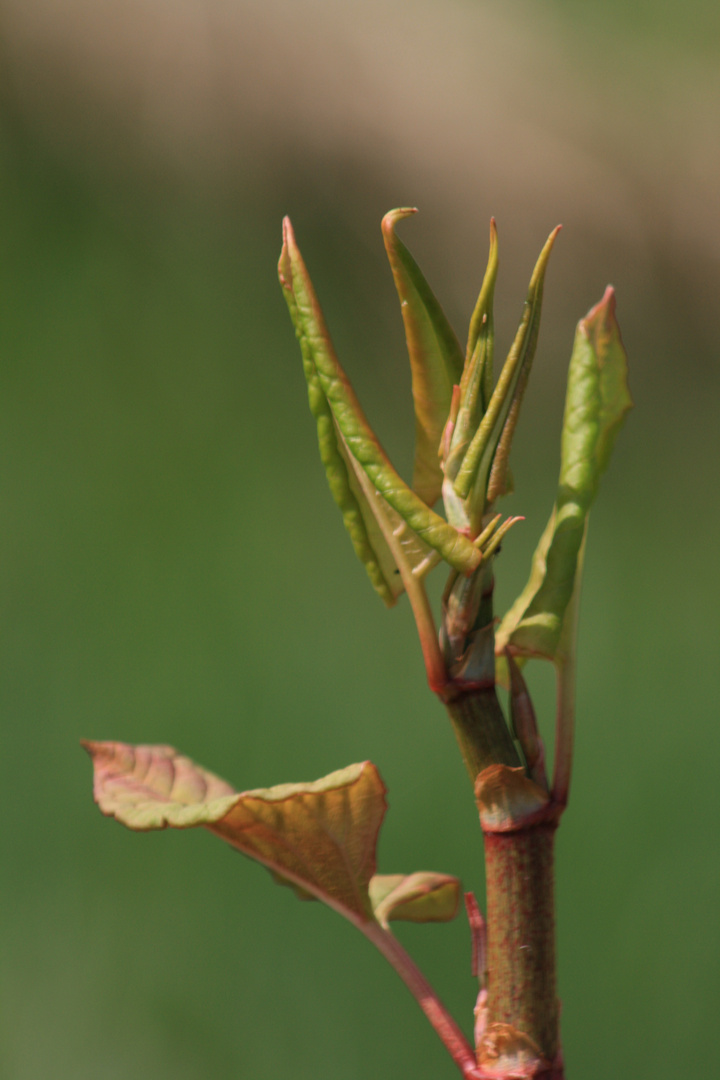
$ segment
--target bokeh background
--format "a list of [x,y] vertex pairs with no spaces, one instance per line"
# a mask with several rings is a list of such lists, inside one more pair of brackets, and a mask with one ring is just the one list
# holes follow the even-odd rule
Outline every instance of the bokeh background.
[[[574,1080],[705,1075],[716,1052],[720,891],[718,847],[718,548],[720,212],[720,8],[710,0],[232,0],[4,0],[0,6],[0,651],[2,842],[0,1074],[4,1080],[307,1080],[454,1076],[453,1065],[396,976],[354,931],[318,905],[304,905],[206,833],[133,835],[98,814],[79,737],[173,743],[241,788],[314,778],[352,761],[373,758],[391,790],[379,869],[455,871],[482,896],[481,854],[470,791],[442,710],[427,691],[407,604],[387,613],[371,591],[324,486],[294,337],[275,276],[282,213],[290,213],[345,365],[392,456],[406,472],[411,460],[411,409],[402,328],[378,228],[383,212],[400,204],[422,208],[402,231],[462,336],[483,272],[490,214],[500,227],[499,344],[510,342],[536,252],[558,220],[566,226],[549,267],[541,343],[513,460],[517,492],[506,508],[526,514],[501,556],[500,609],[516,594],[553,497],[565,371],[576,320],[614,283],[636,401],[593,514],[582,609],[576,773],[570,808],[558,841],[559,960],[566,1062]],[[400,935],[469,1030],[474,996],[467,928],[462,918],[450,926],[404,927]],[[545,719],[552,712],[550,673],[538,670],[532,683]]]

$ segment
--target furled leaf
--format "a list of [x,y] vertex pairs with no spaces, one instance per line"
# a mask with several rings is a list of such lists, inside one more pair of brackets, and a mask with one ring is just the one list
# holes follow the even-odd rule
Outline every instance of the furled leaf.
[[[332,496],[341,512],[343,521],[357,555],[365,567],[372,585],[388,606],[393,605],[402,589],[402,582],[382,536],[377,528],[370,525],[374,520],[373,515],[366,513],[351,476],[339,441],[333,414],[318,378],[309,341],[304,332],[293,289],[284,285],[284,292],[300,345],[311,413],[315,417],[320,454]],[[327,339],[327,348],[333,349],[319,307],[315,319],[317,333]],[[283,282],[283,262],[281,258],[280,275]]]
[[284,242],[279,265],[280,279],[301,346],[306,367],[312,365],[320,388],[349,452],[362,468],[373,485],[421,540],[436,551],[454,568],[469,574],[478,564],[482,556],[468,538],[460,533],[426,505],[402,479],[392,466],[375,436],[335,355],[314,290],[295,240],[288,218],[284,222]]
[[374,918],[368,888],[375,869],[375,850],[378,833],[386,809],[385,788],[374,765],[369,762],[352,765],[312,783],[289,784],[237,793],[226,783],[167,746],[134,746],[113,742],[83,742],[94,764],[94,797],[102,812],[134,830],[192,827],[202,825],[297,888],[330,905],[359,925]]
[[443,922],[452,920],[457,915],[461,885],[457,878],[437,873],[420,872],[408,875],[376,875],[371,879],[369,890],[375,917],[386,928],[389,921],[398,920],[417,922]]
[[[459,469],[491,399],[493,388],[493,362],[494,340],[493,301],[498,268],[498,247],[495,223],[492,218],[490,230],[490,246],[487,266],[482,285],[470,325],[466,359],[460,384],[458,406],[453,421],[449,449],[444,464],[444,472],[449,481],[454,482]],[[455,491],[451,483],[444,486],[444,494],[449,497]]]
[[385,558],[387,565],[396,568],[393,583],[394,587],[400,592],[409,575],[421,579],[439,560],[440,556],[414,533],[403,519],[374,487],[366,473],[350,453],[340,432],[338,432],[338,443],[348,469],[348,474],[366,523],[368,534],[372,539],[375,551],[388,553]]
[[486,406],[492,394],[493,386],[493,354],[494,332],[493,307],[494,291],[499,262],[498,257],[498,240],[495,219],[491,217],[490,226],[490,239],[488,261],[482,285],[470,323],[466,353],[466,365],[474,353],[481,333],[487,332],[489,344],[489,361],[484,371],[483,394]]
[[450,409],[453,385],[460,381],[463,368],[463,359],[459,343],[441,307],[413,258],[394,230],[397,222],[418,212],[414,207],[391,210],[382,220],[382,229],[385,246],[400,301],[412,376],[412,388],[415,411],[415,453],[412,488],[428,506],[432,506],[440,495],[443,477],[438,452],[443,431]]
[[538,259],[531,279],[522,319],[513,344],[506,360],[482,421],[470,444],[454,483],[455,492],[465,500],[472,494],[473,512],[470,517],[478,521],[486,511],[485,498],[494,458],[498,458],[497,473],[494,486],[497,493],[503,489],[510,444],[538,340],[545,273],[550,253],[559,230],[559,226],[550,235]]
[[562,638],[563,626],[578,579],[589,510],[596,494],[600,477],[607,465],[616,433],[632,404],[627,385],[627,360],[615,314],[614,292],[609,286],[603,298],[578,325],[570,364],[561,447],[561,468],[556,504],[533,558],[529,582],[502,621],[496,636],[496,649],[499,655],[508,647],[516,654],[556,659]]

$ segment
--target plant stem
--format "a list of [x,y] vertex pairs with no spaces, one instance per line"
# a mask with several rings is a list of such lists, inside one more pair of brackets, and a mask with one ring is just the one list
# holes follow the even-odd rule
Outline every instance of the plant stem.
[[[452,574],[443,599],[442,642],[450,679],[440,695],[448,710],[465,765],[475,786],[484,834],[487,896],[487,1010],[484,1030],[477,1033],[478,1079],[508,1080],[521,1076],[563,1080],[559,1046],[559,1006],[556,994],[553,847],[559,807],[548,798],[545,786],[539,787],[527,777],[497,697],[494,681],[495,663],[492,559],[467,580]],[[572,669],[569,663],[560,672],[569,679],[561,719],[568,759],[561,763],[561,785],[566,763],[569,777],[572,733]]]
[[393,935],[375,922],[357,925],[393,966],[417,1001],[466,1080],[476,1080],[479,1076],[475,1055],[466,1037],[417,966]]
[[559,1005],[556,994],[553,851],[556,822],[546,822],[505,832],[485,831],[487,906],[488,1030],[479,1050],[481,1063],[488,1065],[488,1038],[506,1024],[522,1038],[535,1046],[549,1067],[557,1059],[559,1044]]
[[482,770],[493,764],[502,764],[517,768],[521,762],[499,703],[495,688],[495,650],[493,604],[493,557],[482,563],[471,579],[463,579],[459,574],[451,574],[443,600],[443,617],[442,636],[449,679],[439,695],[447,708],[464,761],[472,782]]
[[473,782],[480,771],[493,764],[502,764],[514,767],[520,766],[521,762],[500,706],[494,686],[463,691],[455,698],[445,702],[465,764]]

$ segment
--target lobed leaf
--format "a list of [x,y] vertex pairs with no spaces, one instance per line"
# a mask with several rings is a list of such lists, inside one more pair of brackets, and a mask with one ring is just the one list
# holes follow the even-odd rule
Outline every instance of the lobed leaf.
[[378,833],[386,810],[385,789],[375,766],[368,762],[352,765],[312,783],[289,784],[237,793],[226,783],[168,746],[130,746],[120,742],[83,742],[94,763],[94,797],[102,812],[132,829],[142,831],[167,827],[186,828],[202,825],[297,888],[330,905],[353,921],[362,923],[374,918],[368,889],[375,870],[375,852]]
[[460,572],[469,573],[478,565],[481,555],[469,540],[428,507],[401,478],[389,461],[364,415],[350,384],[336,356],[311,282],[295,240],[288,218],[284,222],[284,242],[279,265],[280,279],[302,349],[308,381],[316,375],[320,389],[349,453],[361,467],[374,487],[420,539]]
[[389,921],[399,920],[417,922],[440,922],[451,921],[457,913],[461,887],[460,879],[447,875],[428,872],[419,872],[408,875],[376,875],[371,879],[369,892],[376,919],[386,928]]
[[562,647],[569,650],[572,646],[563,631],[572,600],[577,591],[589,510],[597,492],[600,477],[608,463],[614,439],[632,402],[627,385],[627,360],[615,314],[615,296],[609,286],[603,298],[578,325],[570,365],[561,446],[561,468],[555,507],[533,557],[528,583],[501,623],[496,636],[496,650],[500,655],[508,646],[513,653],[556,660]]
[[412,386],[415,414],[415,450],[412,488],[429,507],[440,497],[443,477],[438,452],[444,428],[450,409],[453,385],[460,381],[463,368],[463,359],[459,343],[440,305],[414,259],[394,231],[397,222],[418,212],[416,208],[399,208],[391,211],[384,216],[382,223],[383,238],[400,302],[412,375]]

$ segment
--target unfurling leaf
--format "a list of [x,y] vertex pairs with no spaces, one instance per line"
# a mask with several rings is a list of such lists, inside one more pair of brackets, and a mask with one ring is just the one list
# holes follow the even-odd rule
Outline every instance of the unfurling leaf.
[[[491,218],[488,263],[480,292],[470,324],[466,359],[457,395],[457,403],[451,415],[451,428],[448,447],[443,462],[445,477],[444,494],[451,506],[455,508],[457,497],[453,485],[472,439],[490,402],[493,390],[493,362],[494,340],[493,301],[498,268],[498,248],[496,224]],[[460,516],[464,525],[469,525],[469,519],[466,511]]]
[[453,385],[459,383],[463,368],[463,359],[459,343],[441,307],[413,258],[394,232],[397,222],[418,212],[414,207],[391,210],[382,220],[382,229],[385,246],[400,301],[411,368],[415,418],[415,450],[412,488],[428,506],[432,506],[440,495],[443,477],[438,454],[442,434],[450,409]]
[[417,922],[440,922],[451,921],[457,913],[461,887],[460,881],[454,877],[437,873],[419,872],[408,875],[375,875],[371,880],[369,890],[375,916],[380,924],[386,927],[389,921],[398,920]]
[[539,257],[532,275],[522,319],[514,341],[482,420],[469,446],[454,482],[454,488],[457,495],[464,499],[471,499],[472,507],[471,520],[476,527],[486,510],[486,495],[491,480],[493,499],[504,491],[510,445],[537,344],[540,322],[545,271],[552,248],[558,232],[559,226],[550,235]]
[[[290,223],[286,217],[284,224],[284,242],[279,265],[279,276],[301,347],[311,400],[311,408],[316,416],[322,413],[326,417],[321,434],[328,436],[327,426],[331,416],[344,440],[347,451],[363,470],[373,486],[423,543],[432,548],[456,570],[469,574],[480,563],[481,554],[468,539],[426,505],[401,478],[387,458],[368,422],[336,356],[311,282],[294,237]],[[337,467],[327,473],[331,484]],[[316,400],[318,389],[324,398],[324,403]]]
[[[300,345],[311,413],[315,417],[320,454],[332,496],[341,512],[344,524],[358,557],[365,567],[372,585],[388,606],[393,605],[402,589],[402,582],[382,536],[377,528],[370,525],[374,520],[374,515],[366,513],[348,470],[331,409],[323,390],[316,370],[310,341],[305,331],[305,320],[301,319],[292,282],[293,276],[289,254],[284,246],[279,268],[281,282]],[[316,336],[323,339],[328,350],[332,347],[322,314],[313,292],[305,289],[306,299],[313,308],[311,320]]]
[[589,510],[596,494],[600,477],[608,463],[615,436],[632,403],[627,385],[627,359],[616,320],[614,291],[609,286],[603,298],[578,325],[570,365],[562,436],[560,478],[554,510],[533,557],[530,578],[525,588],[502,621],[496,636],[496,650],[499,655],[508,647],[515,654],[558,660],[561,649],[573,647],[563,631],[572,598],[576,595]]
[[374,487],[366,473],[350,453],[341,433],[337,430],[338,444],[348,471],[349,480],[364,519],[368,535],[378,556],[384,575],[398,596],[412,575],[420,580],[436,565],[440,558],[439,554],[420,540],[403,519]]
[[102,812],[134,830],[203,826],[297,887],[332,906],[355,923],[374,919],[368,888],[375,869],[375,851],[378,832],[386,810],[385,789],[375,766],[368,762],[350,766],[312,783],[289,784],[236,793],[229,785],[167,746],[133,746],[112,742],[84,742],[94,764],[94,797]]
[[488,262],[482,285],[470,323],[466,353],[466,364],[474,353],[480,334],[487,329],[490,342],[490,369],[486,376],[486,382],[484,388],[486,403],[490,398],[493,389],[492,366],[493,316],[493,305],[494,291],[498,268],[498,240],[495,219],[491,217],[490,226],[490,240]]
[[455,916],[460,887],[458,879],[442,874],[375,875],[377,837],[386,809],[385,789],[375,766],[369,762],[353,765],[311,783],[289,784],[237,793],[227,783],[168,746],[131,746],[123,743],[83,741],[94,765],[94,798],[102,812],[136,831],[203,826],[248,856],[264,864],[278,883],[291,886],[300,898],[322,900],[359,926],[376,919],[385,927],[389,918],[416,921],[447,921]]

